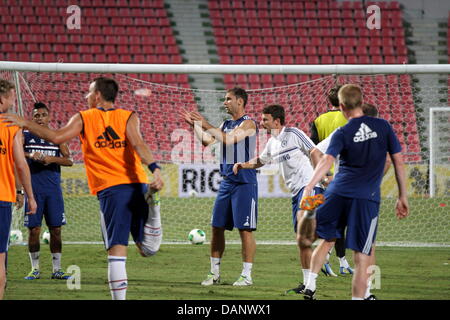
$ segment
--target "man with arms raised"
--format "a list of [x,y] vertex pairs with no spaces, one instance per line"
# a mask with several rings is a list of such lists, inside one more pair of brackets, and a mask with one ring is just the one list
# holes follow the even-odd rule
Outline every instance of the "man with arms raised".
[[[108,253],[108,278],[111,295],[114,300],[125,300],[128,283],[126,269],[126,262],[128,239],[130,232],[142,256],[151,256],[159,250],[162,235],[159,212],[145,201],[152,201],[151,191],[160,190],[163,185],[160,173],[160,168],[154,160],[151,151],[142,138],[139,126],[139,119],[136,113],[122,109],[115,109],[114,103],[119,90],[118,84],[113,79],[101,77],[96,79],[90,84],[87,99],[89,109],[75,114],[64,127],[56,130],[49,129],[15,115],[2,115],[3,121],[9,121],[52,143],[60,144],[79,135],[81,141],[89,187],[92,194],[97,195],[100,203],[100,221],[105,247]],[[153,174],[154,180],[150,184],[141,163],[147,165]]]
[[224,122],[220,127],[216,128],[206,121],[204,117],[197,112],[182,111],[182,117],[193,127],[196,134],[204,146],[219,142],[221,143],[221,150],[220,173],[223,178],[216,199],[212,215],[212,231],[210,263],[211,267],[209,274],[202,284],[206,286],[220,283],[220,267],[221,259],[225,249],[225,230],[238,229],[242,244],[242,252],[243,268],[240,276],[232,285],[239,286],[248,286],[253,284],[251,274],[256,248],[256,244],[253,233],[257,226],[257,182],[255,170],[247,170],[236,175],[232,172],[234,163],[247,161],[253,158],[256,145],[256,139],[257,129],[255,121],[245,114],[245,108],[248,98],[246,90],[236,87],[227,91],[225,98],[224,105],[227,112],[233,118]]

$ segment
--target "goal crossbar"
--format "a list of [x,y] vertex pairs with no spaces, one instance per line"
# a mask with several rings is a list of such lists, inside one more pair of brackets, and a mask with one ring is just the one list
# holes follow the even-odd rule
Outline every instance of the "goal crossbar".
[[161,73],[184,74],[348,74],[346,75],[355,74],[363,75],[378,74],[450,74],[450,64],[404,64],[382,65],[228,65],[206,64],[103,64],[63,63],[45,63],[23,62],[0,61],[0,70],[15,71],[42,72],[65,72],[102,73]]

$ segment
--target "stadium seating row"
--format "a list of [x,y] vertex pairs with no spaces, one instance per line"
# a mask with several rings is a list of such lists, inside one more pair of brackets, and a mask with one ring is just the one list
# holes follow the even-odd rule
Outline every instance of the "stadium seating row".
[[298,37],[302,38],[307,37],[342,37],[377,38],[384,38],[388,37],[395,38],[394,41],[398,41],[405,42],[405,38],[404,30],[400,28],[394,29],[369,30],[365,27],[356,29],[351,27],[345,28],[338,27],[322,28],[283,28],[261,27],[254,26],[250,27],[245,26],[237,27],[231,24],[228,26],[224,26],[219,24],[214,26],[213,34],[217,36],[249,36],[268,37],[272,36],[281,37]]
[[108,54],[148,54],[171,55],[178,55],[179,51],[178,46],[174,45],[170,46],[152,45],[143,46],[137,45],[89,45],[85,44],[81,45],[76,45],[50,44],[46,43],[42,44],[32,43],[27,44],[21,43],[15,43],[14,45],[10,43],[0,43],[0,50],[5,53],[10,52],[21,53],[53,53],[55,52],[60,53],[101,54],[101,53]]
[[344,55],[336,56],[327,55],[329,56],[253,56],[220,56],[220,63],[225,64],[380,64],[384,63],[387,64],[400,64],[407,63],[409,57],[405,56],[383,56],[379,55],[375,56],[342,56]]
[[402,51],[393,47],[385,46],[371,46],[367,47],[362,45],[354,47],[326,46],[321,46],[317,47],[312,45],[304,46],[287,46],[265,45],[240,45],[228,45],[227,47],[225,43],[217,48],[219,55],[229,55],[234,56],[238,55],[251,56],[300,56],[304,55],[308,56],[339,55],[348,55],[367,56],[382,55],[387,56],[402,55],[400,54],[406,55],[407,51],[406,47],[402,47]]
[[21,61],[38,62],[83,63],[136,63],[141,64],[145,63],[152,64],[180,64],[184,61],[180,55],[169,55],[165,54],[161,55],[149,54],[113,54],[109,55],[103,54],[81,54],[77,53],[73,54],[57,53],[28,53],[4,52],[0,54],[0,59],[3,59],[7,61]]
[[[231,1],[215,1],[209,3],[209,9],[266,9],[281,10],[279,9],[292,10],[301,9],[314,10],[343,9],[363,9],[363,3],[359,1],[345,1],[341,2],[330,0],[319,1],[299,0],[272,1],[260,0],[233,0]],[[368,6],[374,4],[378,5],[382,10],[397,10],[402,9],[398,1],[385,2],[382,1],[378,2],[373,2],[371,1],[365,4]]]
[[[102,0],[79,0],[75,3],[79,6],[83,8],[87,7],[102,8],[164,8],[164,0],[110,0],[106,1]],[[59,1],[49,0],[21,0],[20,4],[22,8],[27,7],[45,7],[50,8],[54,7],[58,8],[62,6]],[[67,5],[63,7],[67,8]],[[6,6],[6,4],[3,5]]]
[[[315,21],[313,27],[326,23],[325,19],[334,23],[342,23],[343,20],[353,19],[365,22],[367,19],[367,13],[363,10],[357,10],[353,9],[345,10],[321,10],[317,11],[305,10],[243,10],[237,11],[234,9],[225,10],[222,9],[218,10],[210,10],[210,16],[214,18],[231,19],[235,19],[239,20],[246,19],[261,19],[275,21],[281,20],[282,21],[287,18],[291,19],[294,18],[300,23],[304,20],[314,19]],[[402,13],[399,11],[386,11],[381,17],[382,21],[392,27],[400,27],[402,24]],[[286,28],[290,26],[289,22],[287,22]]]
[[156,46],[173,46],[177,44],[176,40],[172,35],[168,36],[149,35],[139,36],[128,36],[120,35],[116,36],[92,35],[68,34],[57,35],[53,34],[21,34],[15,33],[13,34],[0,34],[0,43],[41,44],[48,46],[56,46],[62,44],[68,46],[82,44],[111,45],[140,45],[147,46],[151,45]]
[[319,46],[329,47],[331,51],[333,47],[340,47],[343,51],[345,47],[370,47],[370,46],[387,48],[388,47],[395,47],[397,51],[401,50],[406,56],[407,52],[406,45],[402,42],[397,42],[390,37],[383,37],[385,38],[375,37],[369,38],[363,37],[359,38],[359,37],[346,38],[342,37],[304,37],[280,35],[278,36],[237,36],[229,37],[220,35],[216,35],[215,39],[216,45],[220,46],[233,45],[240,45],[244,46],[248,45],[257,46],[271,46],[275,45],[280,47],[287,46],[310,46],[321,47]]

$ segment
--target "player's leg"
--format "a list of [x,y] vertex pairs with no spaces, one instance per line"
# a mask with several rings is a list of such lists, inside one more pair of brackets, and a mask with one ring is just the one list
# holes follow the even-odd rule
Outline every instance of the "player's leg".
[[[366,300],[377,300],[376,296],[371,293],[371,280],[369,279],[367,283],[367,287],[364,298]],[[375,242],[372,247],[371,253],[370,256],[369,266],[374,266],[376,265],[375,250]]]
[[352,299],[364,299],[366,294],[369,275],[369,266],[374,264],[375,254],[373,247],[375,242],[378,222],[379,203],[363,199],[353,199],[349,209],[347,234],[346,235],[346,247],[351,249],[355,252],[354,256],[355,268],[353,276],[352,289]]
[[331,193],[325,192],[325,201],[316,211],[316,233],[319,238],[322,239],[312,253],[311,262],[311,269],[305,289],[305,299],[314,299],[316,288],[316,280],[323,264],[326,260],[327,254],[334,245],[335,239],[341,237],[342,228],[339,224],[345,222],[341,217],[344,212],[346,201],[341,197]]
[[3,298],[6,284],[6,273],[5,260],[6,254],[7,253],[4,252],[0,253],[0,300],[4,299]]
[[[143,232],[143,236],[141,241],[135,241],[141,255],[145,257],[152,256],[156,254],[159,250],[160,246],[162,242],[162,231],[160,207],[160,200],[159,193],[149,188],[145,185],[142,185],[146,204],[145,202],[141,205],[136,205],[136,211],[138,211],[143,207],[149,208],[143,215],[145,216]],[[135,225],[134,221],[132,225]]]
[[[40,239],[41,227],[43,215],[43,210],[45,206],[42,195],[38,194],[34,194],[36,201],[38,207],[36,213],[32,215],[24,215],[24,226],[28,228],[29,233],[28,242],[28,246],[29,254],[31,265],[31,272],[23,279],[30,280],[40,279],[40,268],[39,264],[40,256]],[[25,202],[25,210],[28,211],[28,201],[26,197]]]
[[40,279],[40,238],[41,228],[42,227],[38,226],[28,228],[29,234],[28,243],[28,247],[31,266],[31,270],[29,274],[24,278],[27,280],[31,280]]
[[241,250],[243,267],[240,275],[233,285],[238,286],[246,286],[254,284],[251,275],[256,249],[256,243],[253,232],[257,227],[257,218],[258,214],[257,209],[257,203],[258,197],[256,184],[249,183],[247,184],[237,184],[231,194],[231,199],[233,219],[234,226],[239,230],[241,241]]
[[132,209],[134,204],[133,201],[140,186],[130,184],[126,185],[121,185],[108,188],[99,192],[98,196],[100,203],[100,222],[104,242],[108,255],[108,279],[112,300],[125,300],[128,283],[126,268],[128,238],[130,233],[133,214]]
[[50,236],[50,240],[49,244],[52,260],[52,279],[66,280],[70,278],[71,276],[65,273],[61,266],[62,252],[62,226],[66,224],[63,196],[60,188],[46,195],[44,199],[45,203],[44,215],[46,223],[49,228]]
[[335,248],[336,252],[336,256],[338,257],[340,265],[339,272],[342,275],[349,274],[353,274],[353,270],[350,266],[347,260],[345,255],[346,251],[345,244],[345,238],[338,238],[340,239],[336,239]]
[[12,218],[12,203],[8,202],[0,201],[0,300],[3,299],[6,282],[6,257],[8,248],[10,229]]
[[243,266],[240,277],[234,282],[233,286],[245,286],[252,285],[253,283],[251,274],[255,256],[256,250],[256,242],[252,230],[239,230],[241,240],[242,248],[241,254],[242,256]]
[[213,209],[211,223],[212,227],[211,231],[210,254],[210,270],[206,278],[201,283],[202,285],[207,286],[221,283],[220,282],[220,268],[221,260],[225,247],[225,230],[233,230],[233,224],[231,202],[231,192],[234,187],[233,184],[224,179],[221,181],[220,185]]
[[[368,281],[370,274],[368,271],[371,264],[372,258],[364,253],[355,251],[354,256],[355,270],[352,283],[352,300],[364,300],[366,294]],[[374,251],[372,254],[374,255]]]

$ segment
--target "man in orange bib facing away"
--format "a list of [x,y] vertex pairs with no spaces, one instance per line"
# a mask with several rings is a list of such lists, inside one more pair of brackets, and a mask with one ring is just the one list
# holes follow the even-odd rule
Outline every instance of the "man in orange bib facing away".
[[[20,181],[28,197],[29,207],[27,214],[35,214],[37,207],[33,193],[29,168],[25,159],[22,143],[22,131],[17,126],[13,126],[0,122],[0,300],[3,298],[6,281],[6,256],[8,249],[9,236],[12,217],[12,203],[16,202],[16,193],[23,194],[23,190],[16,185],[15,170]],[[9,108],[13,106],[15,99],[15,88],[13,84],[6,80],[0,79],[0,115],[8,111]]]
[[[86,98],[90,109],[75,114],[63,128],[52,130],[35,124],[15,115],[2,115],[4,119],[28,130],[48,141],[59,144],[78,136],[81,141],[89,188],[92,194],[96,195],[100,203],[100,221],[105,247],[108,253],[108,277],[112,300],[125,300],[127,286],[126,259],[129,233],[131,233],[141,255],[145,257],[155,254],[159,249],[162,237],[159,207],[154,205],[153,193],[161,189],[163,185],[159,166],[154,160],[151,151],[142,138],[137,113],[113,107],[119,89],[116,80],[100,77],[91,82]],[[147,165],[153,175],[154,179],[150,184],[141,163]]]

